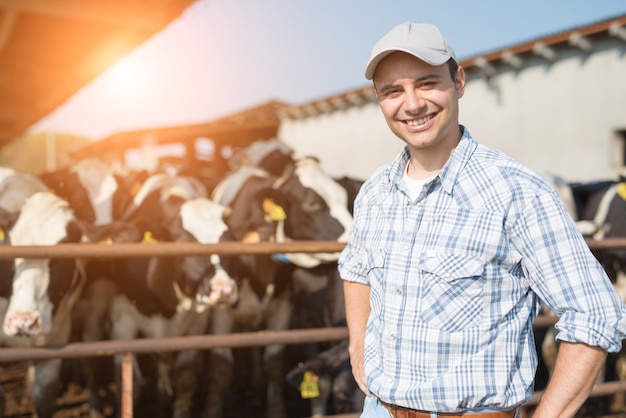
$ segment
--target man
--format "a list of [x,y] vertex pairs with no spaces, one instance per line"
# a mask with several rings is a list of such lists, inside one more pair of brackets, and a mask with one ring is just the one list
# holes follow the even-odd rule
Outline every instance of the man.
[[540,176],[504,154],[478,144],[459,122],[459,99],[464,95],[465,75],[447,41],[435,26],[406,22],[395,27],[375,45],[365,71],[366,78],[373,81],[379,104],[390,130],[407,144],[395,160],[376,171],[361,189],[355,204],[355,218],[348,243],[339,260],[344,286],[353,373],[366,398],[362,417],[520,417],[519,407],[532,396],[537,357],[531,329],[541,300],[558,315],[560,350],[554,374],[533,418],[572,417],[586,399],[608,352],[619,351],[626,329],[626,310],[599,264],[594,258],[556,193]]

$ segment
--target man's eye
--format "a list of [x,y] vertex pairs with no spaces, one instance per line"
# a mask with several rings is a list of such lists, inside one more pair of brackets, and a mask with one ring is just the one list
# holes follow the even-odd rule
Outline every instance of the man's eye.
[[402,92],[398,89],[393,89],[391,90],[387,90],[382,93],[382,97],[385,98],[393,97],[397,96]]

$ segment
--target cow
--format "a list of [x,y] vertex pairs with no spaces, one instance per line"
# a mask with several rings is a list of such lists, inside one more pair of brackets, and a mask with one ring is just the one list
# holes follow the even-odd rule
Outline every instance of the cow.
[[[114,340],[131,339],[145,337],[154,338],[203,334],[207,331],[213,305],[234,303],[238,297],[237,285],[222,266],[221,257],[214,254],[204,256],[126,258],[115,260],[113,272],[97,272],[98,280],[91,281],[85,296],[99,304],[97,313],[93,310],[84,329],[89,333],[99,330],[95,335],[84,335],[84,340],[98,340],[104,336]],[[164,177],[160,175],[145,182],[120,224],[130,225],[123,239],[112,238],[112,242],[143,242],[147,244],[153,241],[218,243],[227,228],[223,220],[227,208],[197,194],[198,190],[190,185],[188,178]],[[192,413],[194,392],[202,359],[195,350],[171,354],[161,353],[155,355],[156,363],[150,360],[143,363],[160,371],[154,376],[156,394],[151,403],[149,412],[138,408],[139,415],[187,417]],[[137,363],[135,376],[137,380],[148,371]],[[103,317],[110,328],[107,334],[101,330]],[[116,356],[117,370],[121,359]],[[137,399],[143,395],[137,390]],[[104,234],[99,239],[104,239],[108,235]]]
[[[85,281],[84,262],[79,259],[50,259],[18,258],[13,261],[13,271],[11,292],[3,322],[2,330],[9,342],[33,346],[56,345],[66,344],[69,340],[71,332],[71,314]],[[14,224],[8,234],[11,245],[55,245],[61,243],[80,242],[83,236],[82,229],[71,209],[68,202],[49,192],[36,192],[26,199]],[[33,402],[38,418],[51,417],[60,388],[59,381],[61,366],[61,359],[54,359],[37,362],[34,369]]]
[[[32,174],[18,171],[5,167],[0,167],[0,245],[10,245],[9,232],[16,220],[26,200],[35,193],[48,191],[48,187],[36,176]],[[0,318],[4,318],[11,294],[14,265],[13,260],[0,259]],[[29,343],[28,338],[11,337],[6,335],[0,329],[0,346],[23,346]],[[27,376],[26,387],[32,387],[32,381]],[[32,372],[27,375],[32,377]]]
[[280,176],[288,165],[292,164],[294,160],[294,150],[284,142],[275,138],[268,140],[262,140],[256,141],[244,148],[239,150],[229,159],[228,165],[232,173],[243,167],[255,167],[265,171],[271,175]]
[[287,374],[287,380],[290,385],[299,392],[301,397],[311,401],[310,416],[314,418],[324,417],[329,414],[347,414],[361,411],[365,395],[359,388],[352,374],[348,349],[348,340],[343,340],[310,359],[300,363]]
[[0,167],[0,207],[10,213],[18,213],[23,205],[25,200],[33,194],[37,192],[43,192],[48,191],[48,187],[37,177],[29,173],[20,172],[6,167]]
[[[235,239],[248,242],[271,241],[285,242],[293,240],[345,240],[352,221],[347,200],[347,192],[333,179],[322,171],[319,161],[313,158],[292,159],[278,175],[257,166],[242,165],[228,175],[213,191],[213,199],[230,207],[232,212],[227,220],[229,231]],[[307,301],[305,294],[325,290],[325,269],[336,269],[337,253],[288,254],[264,255],[239,257],[238,269],[241,273],[240,302],[235,306],[215,309],[213,333],[224,333],[242,330],[252,331],[261,329],[284,330],[291,328],[294,313],[307,308],[301,305],[294,312],[294,297],[304,296],[300,300]],[[263,364],[267,379],[266,416],[285,417],[285,347],[271,344],[263,350]],[[208,400],[207,417],[220,417],[222,412],[222,397],[233,377],[233,353],[227,349],[212,350],[211,373],[215,374],[211,382],[215,389]],[[316,285],[310,281],[311,274],[319,274]],[[321,318],[316,324],[324,323]]]
[[98,225],[105,225],[122,218],[133,198],[145,180],[152,174],[146,170],[131,170],[117,165],[112,166],[96,158],[86,158],[69,167],[43,173],[38,176],[52,191],[69,202],[77,217],[89,224]]

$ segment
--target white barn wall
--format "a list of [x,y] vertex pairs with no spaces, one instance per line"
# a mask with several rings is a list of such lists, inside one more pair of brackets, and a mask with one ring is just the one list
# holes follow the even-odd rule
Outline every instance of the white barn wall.
[[520,72],[510,68],[497,75],[488,84],[485,78],[474,78],[467,83],[465,97],[461,99],[461,123],[466,124],[475,138],[486,145],[502,150],[540,172],[550,171],[572,181],[614,177],[623,162],[618,160],[614,132],[626,129],[626,48],[624,43],[613,39],[594,45],[596,52],[590,55],[573,49],[560,52],[558,60],[552,64],[538,57],[528,61]]
[[279,128],[278,137],[294,149],[297,157],[312,155],[320,159],[323,169],[331,175],[338,177],[347,176],[363,179],[367,178],[376,168],[395,157],[402,147],[404,143],[389,131],[377,103],[368,103],[364,105],[296,120],[283,120]]

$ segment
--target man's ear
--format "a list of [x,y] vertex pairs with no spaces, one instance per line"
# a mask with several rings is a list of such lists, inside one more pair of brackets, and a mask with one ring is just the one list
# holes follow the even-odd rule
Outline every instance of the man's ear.
[[463,67],[459,66],[456,73],[454,81],[455,83],[455,89],[457,90],[458,98],[460,98],[464,95],[465,85],[465,73]]

